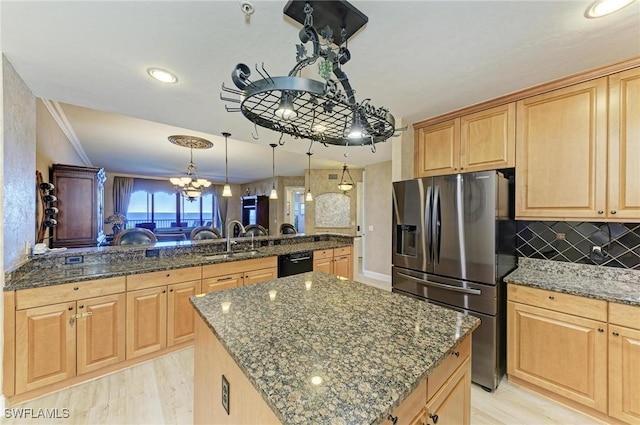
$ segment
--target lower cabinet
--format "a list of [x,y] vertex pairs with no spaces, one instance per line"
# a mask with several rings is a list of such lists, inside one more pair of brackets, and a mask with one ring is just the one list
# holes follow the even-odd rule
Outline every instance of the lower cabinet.
[[471,381],[471,364],[470,360],[471,346],[471,338],[469,334],[453,351],[388,417],[382,424],[387,425],[466,425],[470,425]]
[[515,383],[544,394],[607,422],[611,422],[612,418],[631,424],[640,424],[640,307],[609,302],[516,285],[508,285],[507,328],[507,371],[509,379]]
[[201,281],[191,281],[168,286],[167,313],[167,346],[171,347],[178,344],[192,340],[194,337],[194,317],[195,313],[189,301],[189,297],[194,296],[201,293]]
[[277,257],[267,257],[265,258],[253,259],[228,263],[206,265],[202,267],[202,292],[207,293],[220,290],[277,279]]
[[[123,361],[125,352],[125,309],[125,278],[113,278],[76,284],[62,285],[56,287],[38,288],[21,291],[16,295],[15,328],[15,394],[19,394],[72,378]],[[88,298],[80,298],[101,293],[117,292],[123,292]],[[51,304],[51,299],[59,298],[64,302]],[[10,293],[4,296],[14,295]]]
[[314,257],[313,270],[332,274],[350,279],[353,279],[353,263],[352,246],[331,249],[319,250],[314,251]]

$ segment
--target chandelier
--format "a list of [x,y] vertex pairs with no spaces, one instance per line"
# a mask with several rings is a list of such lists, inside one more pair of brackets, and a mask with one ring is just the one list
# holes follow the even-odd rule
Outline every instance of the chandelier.
[[[238,64],[232,72],[232,80],[237,89],[222,85],[222,91],[237,96],[232,98],[220,95],[221,100],[233,103],[233,106],[224,105],[228,112],[240,112],[255,125],[293,136],[327,144],[346,146],[367,145],[375,152],[375,143],[385,141],[396,133],[395,120],[387,107],[376,107],[370,103],[370,99],[356,100],[356,93],[342,67],[352,58],[346,41],[368,21],[367,17],[346,1],[317,1],[312,4],[298,0],[289,0],[283,12],[304,25],[298,36],[302,44],[296,45],[296,63],[287,76],[270,76],[262,64],[261,69],[256,65],[255,69],[261,79],[252,81],[250,68],[244,64]],[[302,69],[317,63],[320,80],[300,77]],[[334,44],[334,32],[338,34],[341,42]],[[314,17],[321,28],[320,35],[314,24]],[[311,49],[307,50],[307,43],[311,43]]]
[[190,148],[190,162],[187,167],[186,176],[180,177],[173,177],[169,179],[177,191],[181,193],[183,197],[192,202],[202,195],[212,183],[209,180],[198,177],[197,168],[193,161],[193,149],[208,149],[212,147],[213,143],[205,139],[193,136],[175,135],[167,137],[169,141],[176,145]]
[[[354,188],[354,182],[347,165],[346,166],[346,162],[343,166],[341,181],[338,185],[338,189],[342,191],[345,193],[350,190]],[[348,176],[348,181],[347,179]]]

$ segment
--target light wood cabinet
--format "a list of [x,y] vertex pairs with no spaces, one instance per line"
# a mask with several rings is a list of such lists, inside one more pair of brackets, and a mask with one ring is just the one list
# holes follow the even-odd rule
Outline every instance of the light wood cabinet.
[[[67,380],[76,376],[100,369],[124,360],[124,314],[125,310],[124,299],[125,279],[121,277],[113,278],[17,291],[15,295],[15,312],[7,312],[15,315],[15,395]],[[99,294],[103,295],[90,298],[82,298]],[[53,303],[56,298],[61,302]]]
[[515,103],[512,102],[451,120],[421,128],[416,131],[415,142],[416,153],[415,160],[415,177],[423,177],[497,169],[515,166]]
[[627,423],[636,425],[640,424],[640,307],[610,303],[609,328],[609,415]]
[[607,422],[621,421],[631,424],[640,424],[640,307],[586,298],[516,285],[508,285],[507,328],[507,373],[511,381],[556,399],[570,406]]
[[77,374],[79,375],[97,370],[101,368],[116,364],[125,360],[125,315],[126,297],[124,293],[77,301],[77,312],[80,317],[76,319],[77,327]]
[[168,295],[167,304],[168,308],[167,315],[167,346],[173,346],[193,339],[195,330],[194,325],[194,317],[195,313],[189,301],[189,297],[197,295],[201,292],[201,281],[191,281],[168,286]]
[[150,288],[127,292],[127,322],[126,345],[126,358],[129,359],[165,349],[167,341],[167,290],[165,286]]
[[75,302],[68,302],[16,311],[16,364],[15,383],[16,393],[21,393],[71,378],[76,375],[76,329],[71,319],[76,313],[76,307]]
[[208,293],[221,290],[242,286],[243,282],[244,274],[242,273],[235,273],[235,274],[216,276],[203,279],[202,284],[202,293]]
[[271,268],[255,270],[246,272],[243,277],[243,285],[249,285],[267,281],[277,279],[277,267]]
[[607,217],[619,221],[640,221],[640,67],[609,76],[609,107],[608,174]]
[[630,70],[518,101],[517,106],[516,218],[536,220],[553,219],[609,221],[640,221],[640,68]]
[[349,279],[353,279],[353,263],[352,246],[331,249],[319,250],[314,251],[313,258],[313,270],[332,274]]
[[253,259],[228,263],[213,264],[203,266],[202,277],[203,275],[203,284],[202,289],[204,293],[231,288],[244,285],[248,285],[276,279],[278,274],[277,263],[277,257],[267,257],[265,258]]
[[471,377],[470,360],[467,358],[463,364],[456,371],[450,378],[430,400],[426,407],[425,416],[425,423],[431,425],[449,425],[470,424],[470,412],[471,398],[470,400]]

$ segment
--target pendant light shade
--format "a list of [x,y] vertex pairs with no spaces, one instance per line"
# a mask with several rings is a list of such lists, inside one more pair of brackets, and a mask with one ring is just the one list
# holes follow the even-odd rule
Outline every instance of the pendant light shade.
[[307,191],[305,198],[305,201],[308,202],[313,201],[313,196],[310,189],[311,181],[311,175],[310,162],[312,153],[309,151],[308,153],[307,151],[308,159],[308,167],[309,183]]
[[269,145],[272,147],[272,180],[273,178],[272,189],[269,198],[270,199],[277,200],[278,198],[277,192],[275,186],[275,149],[277,146],[277,144],[273,143]]
[[230,197],[233,195],[232,194],[228,179],[228,158],[227,139],[231,134],[227,132],[223,132],[222,134],[225,138],[225,184],[223,188],[222,196],[225,197]]
[[[346,164],[344,164],[343,169],[341,181],[338,185],[339,190],[346,192],[354,188],[354,183],[349,171],[349,170]],[[348,181],[347,179],[348,176]]]

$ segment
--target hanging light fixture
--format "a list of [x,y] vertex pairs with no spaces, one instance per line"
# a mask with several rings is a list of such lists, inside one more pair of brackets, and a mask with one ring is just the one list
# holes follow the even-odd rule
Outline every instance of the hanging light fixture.
[[227,138],[232,135],[231,134],[227,132],[223,132],[222,134],[225,138],[225,184],[223,188],[222,196],[225,197],[230,197],[233,195],[232,194],[228,179],[228,157],[227,142]]
[[272,148],[272,178],[273,180],[272,185],[272,189],[270,193],[269,199],[277,200],[278,199],[277,192],[275,186],[275,149],[278,145],[274,143],[269,144]]
[[[296,45],[297,52],[296,63],[287,76],[271,77],[262,64],[260,70],[256,64],[255,69],[262,79],[250,80],[251,70],[246,64],[238,64],[232,72],[232,80],[236,88],[222,86],[221,100],[234,104],[225,106],[228,112],[240,112],[254,124],[282,133],[327,144],[342,145],[369,145],[375,153],[375,143],[385,141],[396,133],[395,119],[387,107],[376,107],[370,104],[370,99],[356,100],[356,93],[342,68],[352,58],[346,41],[366,23],[369,18],[346,1],[316,1],[312,3],[301,0],[289,0],[283,12],[304,26],[299,33],[300,44]],[[318,79],[303,78],[299,76],[303,68],[318,63]],[[314,27],[314,16],[323,27],[320,31]],[[334,33],[338,40],[334,43]],[[235,97],[226,97],[228,93]],[[312,44],[308,50],[307,43]]]
[[310,189],[311,181],[311,172],[310,163],[312,152],[308,151],[307,153],[308,157],[308,166],[309,184],[308,189],[306,194],[305,201],[308,202],[313,201],[313,197]]
[[212,147],[213,143],[205,139],[193,136],[177,135],[167,137],[169,141],[176,145],[190,148],[190,162],[187,167],[187,172],[185,177],[174,177],[169,179],[170,181],[181,194],[191,202],[199,197],[211,186],[211,182],[207,179],[199,178],[197,172],[197,168],[193,161],[193,149],[208,149]]
[[[341,191],[346,192],[354,188],[354,182],[350,174],[350,172],[346,164],[346,162],[343,167],[342,178],[341,176],[341,181],[338,185],[338,187]],[[346,176],[348,176],[349,180],[346,179]]]

